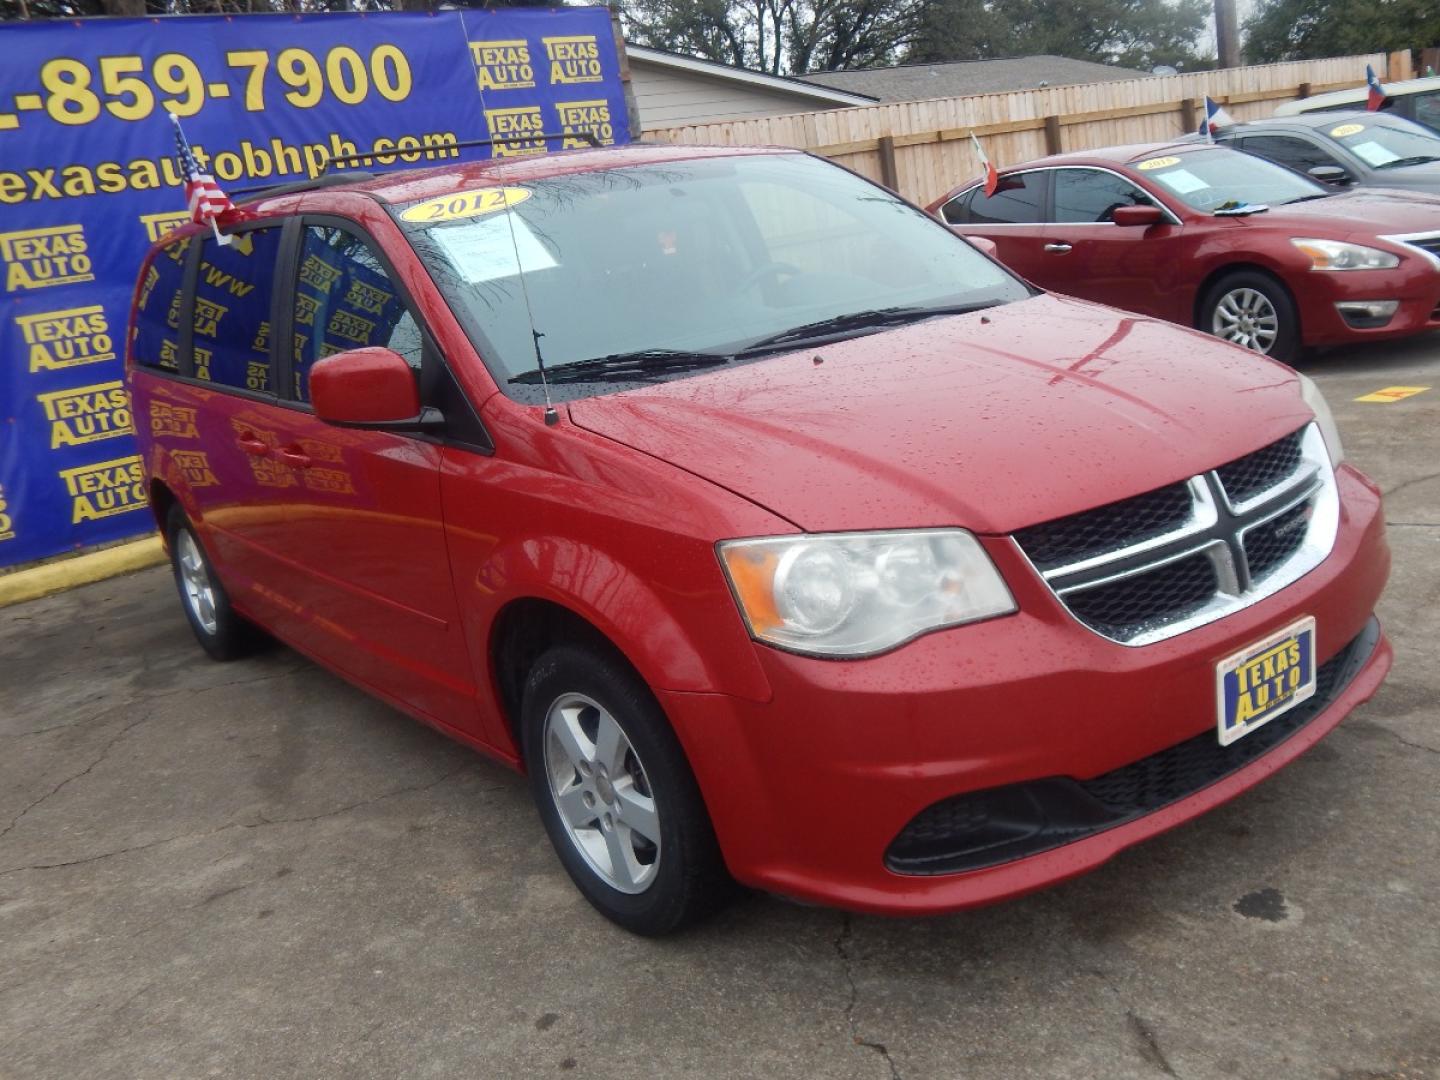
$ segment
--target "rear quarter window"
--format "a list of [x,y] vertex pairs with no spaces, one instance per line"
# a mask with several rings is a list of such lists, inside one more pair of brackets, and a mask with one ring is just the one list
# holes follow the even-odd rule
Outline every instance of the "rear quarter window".
[[134,338],[131,351],[132,361],[139,366],[174,371],[179,371],[179,347],[185,264],[192,240],[186,236],[158,250],[142,273],[137,298]]

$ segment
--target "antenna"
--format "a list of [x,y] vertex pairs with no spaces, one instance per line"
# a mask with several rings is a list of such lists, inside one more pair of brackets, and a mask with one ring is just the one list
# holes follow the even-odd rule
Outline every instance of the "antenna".
[[558,421],[559,417],[551,399],[541,342],[544,334],[536,329],[533,311],[528,293],[528,285],[519,250],[513,214],[508,190],[502,186],[500,190],[503,194],[506,219],[508,224],[519,278],[532,336],[537,367],[540,378],[545,405],[544,419],[547,426],[554,426]]
[[[504,187],[503,178],[500,189],[504,199],[504,211],[509,230],[528,321],[530,328],[545,406],[543,419],[547,427],[558,424],[559,416],[552,402],[540,339],[545,335],[536,328],[533,309],[528,292],[528,285],[519,250],[513,211],[508,190]],[[475,75],[482,113],[485,109],[485,97],[483,87],[480,81],[478,65],[472,52],[472,70]],[[464,145],[489,145],[493,147],[494,143],[510,140],[466,140]],[[599,140],[593,133],[587,132],[583,135],[592,146],[598,146]],[[552,138],[556,136],[550,135],[543,137]]]

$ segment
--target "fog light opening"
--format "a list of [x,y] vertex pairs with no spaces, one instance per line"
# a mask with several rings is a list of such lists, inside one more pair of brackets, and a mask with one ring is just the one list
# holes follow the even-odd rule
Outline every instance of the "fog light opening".
[[1365,300],[1336,302],[1336,307],[1349,326],[1356,328],[1376,328],[1385,326],[1390,322],[1399,306],[1399,300]]

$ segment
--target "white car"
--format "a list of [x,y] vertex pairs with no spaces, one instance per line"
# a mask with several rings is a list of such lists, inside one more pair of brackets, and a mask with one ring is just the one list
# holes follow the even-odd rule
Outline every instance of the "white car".
[[[1384,109],[1440,132],[1440,76],[1428,77],[1383,84],[1388,99]],[[1274,115],[1278,117],[1318,111],[1364,108],[1368,97],[1368,88],[1362,79],[1354,88],[1322,94],[1299,100],[1284,103],[1276,108]]]

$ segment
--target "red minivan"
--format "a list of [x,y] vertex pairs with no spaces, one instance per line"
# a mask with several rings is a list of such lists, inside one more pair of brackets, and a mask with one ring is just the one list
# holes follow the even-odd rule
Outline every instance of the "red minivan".
[[807,901],[891,914],[944,912],[1013,896],[1088,871],[1122,849],[1233,797],[1303,752],[1378,688],[1392,656],[1373,614],[1390,566],[1377,488],[1347,463],[1326,403],[1303,375],[1192,330],[1035,290],[914,206],[833,164],[790,150],[631,146],[315,183],[243,203],[220,241],[194,226],[170,235],[147,255],[135,296],[127,364],[150,493],[189,622],[212,657],[238,657],[265,631],[419,719],[529,775],[538,810],[564,867],[596,909],[637,933],[669,932],[720,903],[736,882]]

